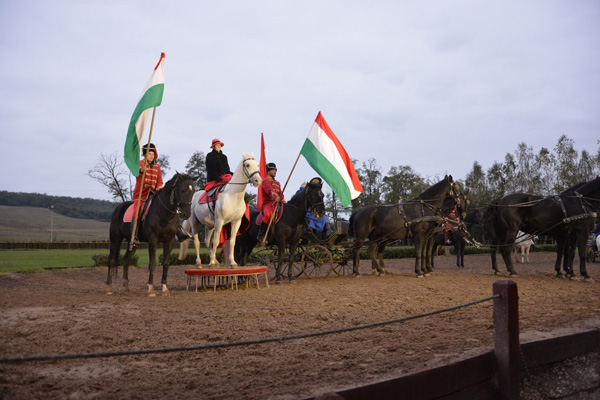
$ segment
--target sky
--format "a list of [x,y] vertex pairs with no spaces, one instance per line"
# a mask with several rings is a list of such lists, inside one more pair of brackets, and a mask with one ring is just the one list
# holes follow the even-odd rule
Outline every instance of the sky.
[[169,155],[171,168],[165,180],[177,170],[182,172],[194,151],[209,152],[212,138],[219,138],[233,170],[246,152],[260,156],[260,134],[264,132],[267,161],[276,163],[281,186],[290,178],[285,193],[288,197],[316,174],[301,156],[290,177],[294,163],[319,110],[357,165],[374,158],[385,175],[392,166],[408,165],[422,177],[464,179],[476,160],[486,170],[524,142],[537,153],[542,147],[553,149],[562,134],[573,140],[577,149],[596,154],[600,134],[600,4],[597,0],[407,1],[403,0],[205,1],[122,1],[0,0],[0,130],[4,171],[0,178],[0,190],[111,200],[107,190],[87,175],[103,154],[122,157],[128,124],[139,97],[161,54],[165,52],[165,90],[162,105],[157,108],[152,138],[160,153]]

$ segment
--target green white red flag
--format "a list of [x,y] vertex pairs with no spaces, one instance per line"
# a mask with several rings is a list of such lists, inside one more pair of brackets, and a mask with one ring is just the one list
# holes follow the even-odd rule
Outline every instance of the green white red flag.
[[350,158],[341,143],[326,122],[320,111],[319,112],[315,121],[311,128],[302,148],[301,153],[314,170],[325,180],[339,199],[344,207],[348,206],[351,202],[351,200],[357,198],[363,191],[361,183]]
[[161,105],[164,89],[164,62],[165,54],[161,53],[160,59],[154,70],[152,75],[143,90],[140,98],[131,118],[128,129],[126,141],[124,149],[124,158],[126,164],[134,176],[138,177],[139,173],[140,150],[144,143],[142,143],[147,120],[150,109]]

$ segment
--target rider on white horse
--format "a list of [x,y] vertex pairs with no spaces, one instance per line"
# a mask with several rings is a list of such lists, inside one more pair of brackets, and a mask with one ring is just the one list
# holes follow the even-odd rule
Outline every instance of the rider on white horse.
[[212,142],[211,147],[212,151],[207,154],[205,163],[207,174],[207,181],[205,187],[205,192],[209,192],[213,188],[229,182],[233,176],[229,166],[227,156],[220,150],[225,144],[215,137]]

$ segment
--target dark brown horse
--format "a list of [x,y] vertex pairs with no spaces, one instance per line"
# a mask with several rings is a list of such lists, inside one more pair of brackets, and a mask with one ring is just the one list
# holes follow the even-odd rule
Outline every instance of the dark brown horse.
[[446,176],[443,180],[437,183],[422,193],[418,197],[403,204],[393,205],[370,205],[354,212],[350,218],[349,235],[355,237],[353,248],[353,273],[359,277],[359,251],[367,239],[369,239],[367,251],[378,274],[385,274],[383,262],[379,262],[374,254],[377,249],[381,254],[386,245],[393,241],[408,238],[413,238],[415,245],[415,272],[418,278],[431,271],[431,247],[428,247],[428,240],[435,229],[444,219],[452,209],[460,203],[458,185],[453,182],[452,176]]
[[[167,279],[170,254],[176,240],[176,234],[178,230],[180,217],[186,219],[190,217],[190,210],[191,200],[194,193],[193,183],[197,179],[185,174],[176,173],[152,198],[145,220],[140,221],[138,227],[138,239],[143,242],[148,242],[149,262],[148,295],[155,296],[153,281],[153,275],[156,264],[156,251],[159,243],[163,243],[163,271],[161,280],[163,295],[168,296]],[[129,243],[131,239],[131,223],[123,223],[123,217],[127,209],[133,202],[129,201],[120,204],[116,207],[111,218],[110,231],[110,250],[108,263],[107,294],[113,294],[112,279],[116,272],[121,244],[124,239]],[[126,291],[129,291],[128,268],[131,258],[136,250],[134,246],[130,252],[129,245],[123,260],[123,285]]]
[[[304,231],[304,221],[308,209],[312,209],[315,216],[320,217],[325,213],[322,188],[322,179],[317,177],[310,180],[306,187],[294,195],[288,202],[283,204],[283,214],[280,220],[271,225],[267,239],[267,244],[278,246],[278,263],[276,269],[276,283],[280,283],[282,278],[281,270],[284,261],[286,247],[289,251],[288,278],[291,282],[295,279],[292,266],[295,252]],[[248,256],[257,242],[256,240],[259,228],[254,222],[259,212],[255,212],[251,217],[251,223],[249,229],[238,237],[234,253],[237,261],[245,265]]]
[[[544,197],[523,193],[516,193],[504,197],[495,205],[491,205],[491,220],[496,243],[504,261],[507,269],[511,275],[516,274],[511,259],[512,248],[519,230],[532,235],[546,234],[555,236],[558,240],[562,240],[571,235],[575,237],[575,242],[578,248],[580,259],[580,274],[586,279],[591,279],[586,269],[586,247],[588,235],[592,228],[596,215],[597,206],[600,202],[600,177],[582,186],[572,193]],[[495,266],[495,273],[499,272]]]

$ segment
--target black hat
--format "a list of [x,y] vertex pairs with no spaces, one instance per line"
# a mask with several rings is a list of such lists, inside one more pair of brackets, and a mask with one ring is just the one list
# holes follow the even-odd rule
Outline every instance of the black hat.
[[269,171],[275,169],[273,170],[277,170],[277,168],[276,164],[271,162],[266,165],[266,169],[268,173]]
[[[149,147],[150,151],[154,152],[155,154],[155,159],[159,158],[158,157],[158,153],[154,144],[152,143],[150,143]],[[145,156],[148,149],[148,144],[147,144],[142,147],[142,155],[144,155]]]

